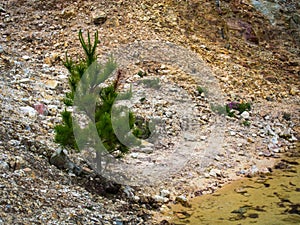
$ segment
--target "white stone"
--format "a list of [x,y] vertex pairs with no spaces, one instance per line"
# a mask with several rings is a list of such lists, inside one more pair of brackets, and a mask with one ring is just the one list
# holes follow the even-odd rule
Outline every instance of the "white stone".
[[170,195],[170,191],[169,191],[165,189],[164,189],[160,191],[160,196],[165,197],[169,197]]
[[27,61],[28,60],[30,59],[30,56],[25,55],[21,57],[23,58],[23,59]]
[[237,135],[236,134],[236,132],[232,131],[230,131],[230,135],[233,136]]
[[241,117],[245,119],[249,119],[250,117],[250,116],[249,112],[245,111],[241,114]]
[[221,157],[217,156],[214,158],[216,161],[220,161],[221,159]]
[[213,169],[209,172],[210,176],[216,177],[219,176],[221,176],[221,171],[217,169]]
[[156,195],[152,198],[157,202],[165,203],[169,201],[169,199],[165,197],[163,197],[159,195]]
[[137,202],[141,199],[140,198],[139,196],[133,196],[133,200]]
[[129,155],[133,158],[138,158],[139,154],[137,153],[132,153]]
[[204,177],[207,178],[211,177],[210,176],[210,174],[208,173],[204,173]]
[[205,136],[200,136],[200,140],[205,141],[207,137]]
[[37,115],[37,111],[33,108],[29,106],[25,106],[27,107],[20,107],[20,111],[26,115],[30,116],[28,117],[33,117]]
[[166,111],[165,114],[167,118],[171,118],[173,114],[173,113],[169,111]]
[[177,201],[182,202],[187,202],[187,198],[185,196],[181,195],[182,196],[177,196],[176,199]]

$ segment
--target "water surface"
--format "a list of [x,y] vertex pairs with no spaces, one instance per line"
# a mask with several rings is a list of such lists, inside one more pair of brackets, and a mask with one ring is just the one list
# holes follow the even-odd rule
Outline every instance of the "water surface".
[[[253,178],[239,180],[225,186],[214,194],[197,197],[190,200],[191,208],[187,208],[177,204],[172,207],[174,217],[173,224],[180,224],[201,225],[230,224],[234,225],[239,224],[252,224],[275,225],[300,224],[300,157],[287,157],[277,163],[271,174],[258,176]],[[299,152],[299,144],[296,152]]]

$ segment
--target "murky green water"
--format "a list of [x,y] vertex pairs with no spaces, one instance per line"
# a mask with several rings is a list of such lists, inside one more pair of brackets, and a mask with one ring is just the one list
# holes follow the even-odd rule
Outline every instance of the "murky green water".
[[[177,225],[182,224],[199,225],[232,224],[234,225],[239,224],[243,225],[248,224],[279,225],[300,224],[300,157],[288,157],[276,164],[272,174],[257,177],[249,179],[244,179],[236,181],[231,184],[224,186],[221,190],[211,195],[201,196],[190,200],[192,207],[188,208],[184,207],[178,204],[171,207],[175,218],[172,222]],[[299,153],[299,145],[297,150]]]

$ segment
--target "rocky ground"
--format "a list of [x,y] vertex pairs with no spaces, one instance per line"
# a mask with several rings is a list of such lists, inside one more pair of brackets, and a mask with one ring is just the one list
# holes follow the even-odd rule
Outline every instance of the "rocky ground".
[[[67,1],[9,0],[0,3],[1,20],[0,25],[1,116],[0,127],[0,191],[0,224],[153,224],[151,217],[153,210],[166,208],[166,203],[173,200],[185,202],[187,198],[212,192],[227,182],[242,176],[251,176],[260,172],[268,172],[278,157],[294,148],[294,142],[300,139],[299,120],[299,88],[300,84],[299,33],[300,26],[299,3],[292,1],[287,4],[280,3],[281,10],[259,12],[250,1],[210,1],[206,0],[182,1]],[[61,122],[60,114],[64,109],[62,99],[67,91],[67,71],[62,64],[66,50],[72,57],[81,54],[78,38],[80,28],[84,32],[98,30],[100,42],[98,52],[100,58],[114,53],[125,75],[124,88],[132,83],[134,96],[131,107],[135,113],[145,117],[160,117],[166,125],[154,143],[147,142],[143,148],[134,149],[122,160],[129,162],[141,171],[146,171],[151,182],[132,189],[105,181],[93,172],[80,154],[69,151],[69,158],[84,169],[80,176],[60,170],[49,163],[50,156],[60,147],[54,143],[54,126]],[[219,107],[211,109],[211,103],[223,105],[235,101],[251,102],[251,111],[233,118],[223,115]],[[204,94],[198,93],[197,86],[205,88]],[[149,86],[149,80],[157,79],[158,85],[153,84]],[[195,56],[195,68],[188,69]],[[146,72],[144,78],[138,75],[139,70]]]

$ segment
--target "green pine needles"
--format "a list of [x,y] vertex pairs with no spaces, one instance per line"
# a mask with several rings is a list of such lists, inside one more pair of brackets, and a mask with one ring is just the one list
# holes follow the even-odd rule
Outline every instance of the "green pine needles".
[[[109,78],[117,66],[114,60],[111,58],[103,65],[97,62],[96,50],[98,42],[98,31],[94,35],[94,41],[92,42],[89,32],[86,43],[80,30],[79,33],[79,39],[85,54],[85,58],[76,63],[66,55],[66,59],[64,65],[68,70],[70,74],[69,81],[70,92],[67,93],[63,101],[66,106],[73,106],[75,101],[80,103],[75,105],[86,114],[91,123],[83,128],[72,121],[72,113],[66,110],[62,114],[62,124],[55,126],[55,141],[65,147],[70,147],[78,150],[83,148],[86,144],[86,140],[93,141],[93,135],[91,131],[91,126],[95,125],[99,137],[103,145],[109,153],[118,152],[116,156],[120,156],[128,151],[128,146],[141,144],[138,138],[142,137],[147,138],[150,134],[149,129],[145,128],[140,122],[135,123],[135,117],[132,112],[128,112],[126,117],[119,116],[112,121],[113,114],[121,115],[122,108],[113,111],[113,106],[116,100],[131,98],[131,92],[121,93],[118,92],[119,83],[122,78],[122,72],[118,71],[115,80],[107,85],[99,85]],[[74,129],[79,130],[81,134],[75,137],[73,131]],[[119,139],[122,134],[122,143]]]

